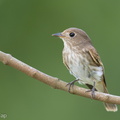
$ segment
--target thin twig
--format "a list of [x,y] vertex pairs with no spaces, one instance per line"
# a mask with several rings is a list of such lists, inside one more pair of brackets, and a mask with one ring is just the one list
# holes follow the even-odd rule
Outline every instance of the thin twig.
[[[0,51],[0,61],[7,65],[8,65],[14,68],[19,70],[24,73],[48,85],[56,89],[58,89],[68,92],[68,86],[66,86],[67,83],[59,79],[46,74],[28,65],[13,57],[9,54],[3,53],[5,52]],[[120,104],[120,96],[116,96],[114,95],[108,94],[97,92],[95,92],[95,98],[93,99],[109,103]],[[70,91],[71,94],[75,94],[76,95],[85,97],[90,98],[91,98],[91,94],[90,92],[86,92],[87,90],[87,89],[79,87],[75,85],[74,86]]]

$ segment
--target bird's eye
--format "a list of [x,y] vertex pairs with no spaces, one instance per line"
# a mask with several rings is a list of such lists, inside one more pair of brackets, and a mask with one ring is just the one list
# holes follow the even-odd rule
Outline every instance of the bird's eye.
[[71,37],[74,37],[75,35],[76,34],[72,32],[68,35]]

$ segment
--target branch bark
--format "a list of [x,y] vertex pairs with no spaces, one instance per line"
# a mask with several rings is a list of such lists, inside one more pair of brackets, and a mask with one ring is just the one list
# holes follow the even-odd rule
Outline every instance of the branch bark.
[[[5,53],[1,51],[0,52],[0,61],[4,63],[2,64],[8,65],[28,75],[29,76],[34,78],[52,87],[56,89],[58,89],[68,92],[68,86],[66,86],[67,83],[55,77],[53,77],[42,72],[28,65],[13,57],[9,54]],[[120,96],[116,96],[114,95],[108,94],[97,92],[95,92],[95,98],[93,99],[98,100],[104,102],[118,104],[120,104]],[[73,94],[80,96],[87,97],[87,98],[91,98],[91,92],[87,92],[86,93],[87,89],[79,87],[75,85],[73,85],[75,86],[71,88],[70,93]]]

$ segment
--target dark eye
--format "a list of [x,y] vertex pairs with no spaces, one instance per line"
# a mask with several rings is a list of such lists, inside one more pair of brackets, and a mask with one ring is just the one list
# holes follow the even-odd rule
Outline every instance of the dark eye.
[[74,37],[75,35],[76,34],[72,32],[68,35],[71,37]]

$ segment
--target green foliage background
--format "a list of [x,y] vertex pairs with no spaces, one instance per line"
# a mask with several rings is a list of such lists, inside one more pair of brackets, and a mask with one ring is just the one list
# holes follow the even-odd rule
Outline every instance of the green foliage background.
[[[0,50],[11,54],[15,57],[24,62],[48,74],[59,78],[69,82],[75,79],[74,77],[70,75],[66,68],[64,66],[62,62],[62,58],[61,53],[63,46],[62,40],[51,36],[51,34],[62,31],[67,28],[72,27],[77,27],[82,29],[86,31],[92,40],[93,44],[98,50],[104,64],[106,72],[106,79],[109,91],[113,94],[120,95],[120,86],[119,88],[120,80],[120,37],[120,0],[73,0],[58,0],[60,1],[52,0],[0,0]],[[75,119],[76,120],[94,120],[107,120],[120,119],[120,109],[117,113],[106,112],[101,102],[96,101],[89,99],[77,96],[58,90],[56,90],[34,79],[29,77],[22,73],[8,66],[6,66],[0,63],[0,115],[5,113],[7,116],[6,120],[71,120]]]

